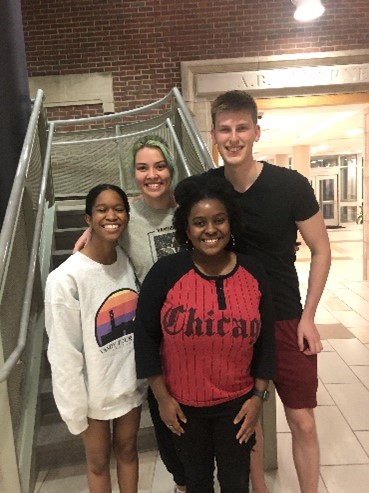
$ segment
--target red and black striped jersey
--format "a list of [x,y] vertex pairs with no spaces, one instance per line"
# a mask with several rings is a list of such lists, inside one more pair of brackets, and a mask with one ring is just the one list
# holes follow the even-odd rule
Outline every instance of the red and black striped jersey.
[[192,261],[190,252],[182,252],[160,259],[151,269],[142,285],[137,312],[135,338],[137,377],[142,378],[162,374],[169,392],[178,402],[193,406],[210,406],[234,399],[247,393],[253,387],[254,378],[271,379],[274,375],[275,356],[272,301],[266,273],[258,261],[238,253],[236,266],[229,274],[222,276],[206,276],[198,270]]

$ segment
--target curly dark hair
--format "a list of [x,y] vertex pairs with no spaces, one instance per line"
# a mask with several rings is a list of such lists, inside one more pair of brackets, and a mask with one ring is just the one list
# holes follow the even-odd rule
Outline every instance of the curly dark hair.
[[[236,238],[240,236],[243,226],[242,216],[234,200],[234,190],[231,184],[225,178],[219,177],[214,177],[206,173],[202,175],[194,176],[189,177],[183,180],[176,186],[174,194],[178,206],[174,214],[173,221],[176,239],[181,246],[185,246],[188,242],[188,237],[186,232],[188,225],[188,220],[193,206],[202,200],[207,199],[216,199],[223,203],[227,212],[232,235]],[[226,247],[230,248],[230,244]]]

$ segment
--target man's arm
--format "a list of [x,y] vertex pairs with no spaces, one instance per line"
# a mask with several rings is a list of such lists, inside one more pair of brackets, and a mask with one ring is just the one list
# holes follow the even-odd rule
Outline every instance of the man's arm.
[[314,322],[315,313],[327,279],[331,262],[331,253],[329,240],[321,210],[312,217],[304,221],[300,221],[296,223],[299,230],[311,253],[311,259],[307,294],[303,311],[298,329],[298,342],[300,350],[304,351],[304,339],[306,340],[309,347],[303,352],[308,355],[317,354],[322,350],[322,346],[319,335]]

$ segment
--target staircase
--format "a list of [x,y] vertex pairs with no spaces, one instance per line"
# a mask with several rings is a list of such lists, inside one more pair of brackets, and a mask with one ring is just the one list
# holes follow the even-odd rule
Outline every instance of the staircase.
[[[51,469],[80,463],[85,461],[83,444],[81,438],[70,433],[59,415],[52,393],[51,372],[46,353],[47,345],[47,337],[45,333],[41,372],[42,381],[40,386],[41,390],[39,399],[40,427],[36,444],[36,466],[38,471]],[[58,197],[56,203],[56,227],[54,231],[54,245],[51,270],[59,266],[72,252],[74,243],[81,235],[87,226],[84,220],[84,199],[76,197],[70,198]],[[146,402],[143,409],[138,439],[138,447],[140,451],[152,450],[157,448],[151,421]]]
[[[73,243],[84,227],[82,200],[74,194],[82,194],[98,182],[123,183],[126,190],[136,191],[134,178],[127,168],[125,158],[138,136],[155,131],[169,143],[175,158],[179,180],[191,174],[200,173],[213,167],[213,161],[196,127],[189,111],[178,89],[174,87],[166,96],[147,105],[119,113],[96,117],[75,119],[72,131],[70,120],[48,121],[43,107],[44,93],[39,88],[35,99],[1,235],[0,256],[3,262],[0,266],[1,288],[1,305],[14,313],[13,304],[22,308],[16,321],[6,314],[1,321],[2,342],[6,341],[6,353],[14,349],[1,368],[1,378],[12,392],[0,392],[0,407],[2,411],[2,434],[0,440],[0,472],[0,492],[32,491],[38,470],[84,461],[83,447],[79,438],[70,435],[61,421],[53,400],[50,377],[50,369],[46,355],[47,340],[42,346],[43,324],[42,298],[45,278],[49,270],[51,242],[51,229],[54,222],[54,198],[59,195],[52,264],[54,268],[70,255]],[[148,413],[144,411],[139,434],[139,450],[157,449]],[[12,290],[2,289],[9,278]],[[4,292],[10,297],[9,303],[4,303]],[[8,264],[15,268],[15,274],[8,268]],[[24,334],[27,343],[24,349]]]

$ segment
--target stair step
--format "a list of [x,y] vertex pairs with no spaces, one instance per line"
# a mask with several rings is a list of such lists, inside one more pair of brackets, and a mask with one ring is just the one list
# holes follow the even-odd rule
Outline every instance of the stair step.
[[82,228],[86,228],[86,223],[84,218],[85,214],[84,209],[79,206],[71,207],[73,206],[63,206],[57,208],[57,229]]
[[84,449],[81,437],[70,434],[64,422],[59,422],[41,426],[37,439],[36,450],[36,458],[38,470],[46,469],[59,468],[65,466],[79,463],[84,461]]
[[71,206],[79,205],[84,206],[85,204],[86,194],[59,194],[55,196],[55,200],[57,207],[59,207],[65,205],[73,205]]
[[[63,421],[58,423],[52,423],[42,426],[39,432],[36,448],[36,457],[38,470],[53,469],[84,462],[85,458],[84,448],[81,437],[71,434]],[[157,444],[154,432],[153,427],[139,428],[138,437],[138,448],[139,452],[145,452],[151,450],[157,450]]]
[[41,425],[61,420],[60,416],[57,409],[53,395],[52,388],[51,377],[49,376],[44,378],[42,385],[40,396],[41,420]]
[[[62,420],[57,409],[53,395],[52,388],[52,384],[51,375],[49,375],[44,377],[41,388],[40,394],[41,416],[41,425],[54,423]],[[142,406],[141,418],[140,425],[141,428],[147,428],[152,427],[152,423],[148,406],[146,399]]]
[[86,228],[86,223],[85,227],[69,228],[61,229],[57,229],[54,231],[55,245],[55,250],[69,250],[74,247],[75,243],[81,235],[82,235]]
[[72,255],[72,250],[70,249],[68,250],[55,250],[52,255],[52,268],[54,269],[58,267],[62,263],[71,255]]

